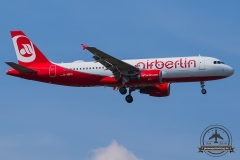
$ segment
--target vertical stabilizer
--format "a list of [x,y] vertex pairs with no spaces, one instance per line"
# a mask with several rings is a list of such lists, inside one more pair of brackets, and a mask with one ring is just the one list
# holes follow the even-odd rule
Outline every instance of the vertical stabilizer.
[[12,31],[10,32],[12,37],[13,43],[17,57],[19,64],[23,66],[29,66],[37,64],[49,64],[51,63],[43,54],[31,41],[22,31]]

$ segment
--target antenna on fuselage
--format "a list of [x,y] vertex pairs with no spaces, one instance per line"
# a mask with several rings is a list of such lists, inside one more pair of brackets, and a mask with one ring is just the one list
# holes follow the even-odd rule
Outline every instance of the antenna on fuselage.
[[198,53],[199,57],[201,57],[200,53],[199,55]]

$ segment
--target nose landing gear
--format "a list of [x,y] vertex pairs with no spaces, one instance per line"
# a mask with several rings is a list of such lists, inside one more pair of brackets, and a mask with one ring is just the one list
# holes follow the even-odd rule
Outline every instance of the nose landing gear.
[[205,82],[203,81],[200,82],[201,86],[202,90],[201,89],[202,94],[206,94],[207,92],[205,88],[204,90]]

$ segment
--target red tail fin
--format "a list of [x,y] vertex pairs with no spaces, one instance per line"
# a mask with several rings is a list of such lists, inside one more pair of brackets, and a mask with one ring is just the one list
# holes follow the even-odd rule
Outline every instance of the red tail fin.
[[12,37],[13,43],[17,57],[19,64],[23,66],[30,66],[34,64],[40,64],[44,63],[49,64],[51,63],[43,54],[28,38],[22,31],[12,31],[10,32]]

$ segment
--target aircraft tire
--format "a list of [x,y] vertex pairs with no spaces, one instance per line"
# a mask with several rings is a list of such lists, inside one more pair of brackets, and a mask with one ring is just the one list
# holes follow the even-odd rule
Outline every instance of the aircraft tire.
[[201,90],[202,94],[206,94],[207,93],[206,89],[203,89]]
[[127,93],[127,91],[126,87],[122,86],[124,87],[120,87],[119,90],[119,92],[123,95]]
[[133,97],[131,95],[127,95],[125,99],[128,103],[132,103],[133,101]]

